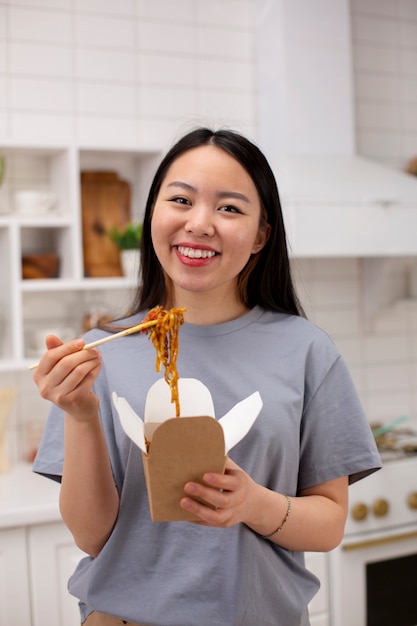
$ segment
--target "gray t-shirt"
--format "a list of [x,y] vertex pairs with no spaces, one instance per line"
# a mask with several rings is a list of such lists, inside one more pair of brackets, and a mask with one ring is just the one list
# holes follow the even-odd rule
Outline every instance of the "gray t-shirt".
[[[320,583],[304,566],[304,554],[284,549],[261,537],[241,523],[227,529],[204,527],[185,522],[153,523],[150,518],[140,450],[125,435],[111,401],[112,390],[126,398],[138,415],[143,417],[146,394],[149,388],[163,373],[155,372],[155,350],[148,337],[138,334],[102,345],[103,367],[95,386],[115,480],[121,499],[119,516],[113,532],[97,558],[82,559],[69,583],[70,592],[80,599],[83,620],[92,609],[136,622],[157,626],[308,626],[307,605],[318,589]],[[259,483],[275,491],[294,496],[302,489],[348,474],[352,483],[381,466],[372,435],[344,362],[336,347],[325,333],[303,318],[264,311],[257,307],[239,319],[214,326],[183,325],[180,330],[179,377],[199,379],[210,389],[217,418],[221,417],[239,401],[258,390],[263,400],[263,408],[250,432],[230,452],[230,457]],[[33,471],[58,478],[61,474],[63,462],[63,414],[53,406]],[[96,330],[89,333],[88,340],[100,338],[105,331]],[[126,325],[137,323],[143,316],[139,315],[126,320]]]

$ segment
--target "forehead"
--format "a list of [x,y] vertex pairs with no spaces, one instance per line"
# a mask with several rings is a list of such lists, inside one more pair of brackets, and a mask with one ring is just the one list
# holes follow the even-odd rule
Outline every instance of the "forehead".
[[258,195],[254,182],[249,174],[236,158],[224,150],[216,146],[210,145],[205,145],[188,150],[177,157],[170,165],[162,182],[163,185],[177,179],[192,184],[197,182],[201,185],[208,182],[216,185],[220,187],[231,184],[235,187],[242,187],[249,191]]

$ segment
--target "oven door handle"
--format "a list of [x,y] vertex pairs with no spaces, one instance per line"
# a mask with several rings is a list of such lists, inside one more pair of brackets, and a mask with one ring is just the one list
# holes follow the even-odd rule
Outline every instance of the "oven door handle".
[[372,539],[356,542],[343,544],[341,548],[345,551],[352,551],[380,545],[392,543],[409,539],[417,538],[417,530],[412,532],[402,533],[390,536],[383,537]]

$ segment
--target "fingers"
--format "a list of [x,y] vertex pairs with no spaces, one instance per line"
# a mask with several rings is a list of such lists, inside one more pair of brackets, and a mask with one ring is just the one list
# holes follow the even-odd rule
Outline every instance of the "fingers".
[[[217,474],[206,473],[203,478],[203,483],[198,483],[190,482],[185,485],[184,490],[186,495],[180,502],[182,508],[193,513],[205,523],[211,525],[223,527],[227,527],[241,521],[239,516],[241,509],[240,503],[244,495],[241,478],[237,473],[230,469],[225,471],[235,473]],[[234,463],[234,467],[238,467]]]
[[49,373],[47,383],[50,388],[54,388],[58,391],[60,396],[65,396],[81,386],[90,388],[96,376],[94,374],[97,368],[100,369],[101,363],[101,356],[98,350],[92,350],[90,351],[79,351],[63,357]]
[[38,387],[42,397],[51,401],[67,411],[71,403],[82,404],[86,406],[91,404],[91,387],[100,370],[101,364],[101,354],[97,349],[81,350],[85,344],[84,339],[78,339],[64,344],[58,337],[51,335],[46,338],[47,349],[34,373],[34,380]]
[[36,368],[34,377],[36,383],[36,378],[49,372],[62,359],[66,356],[80,351],[85,343],[83,339],[77,339],[64,344],[59,338],[53,335],[48,335],[46,339],[46,345],[47,349]]
[[48,335],[45,339],[45,343],[48,350],[58,346],[63,345],[63,341],[58,337],[54,335]]

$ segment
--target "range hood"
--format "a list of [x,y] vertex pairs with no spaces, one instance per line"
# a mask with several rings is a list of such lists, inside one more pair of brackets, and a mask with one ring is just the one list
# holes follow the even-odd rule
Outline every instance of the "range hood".
[[327,255],[331,256],[350,255],[364,256],[387,255],[408,255],[417,253],[417,178],[356,155],[352,57],[349,0],[258,0],[257,34],[259,141],[271,164],[277,179],[291,248],[294,254],[300,256]]

